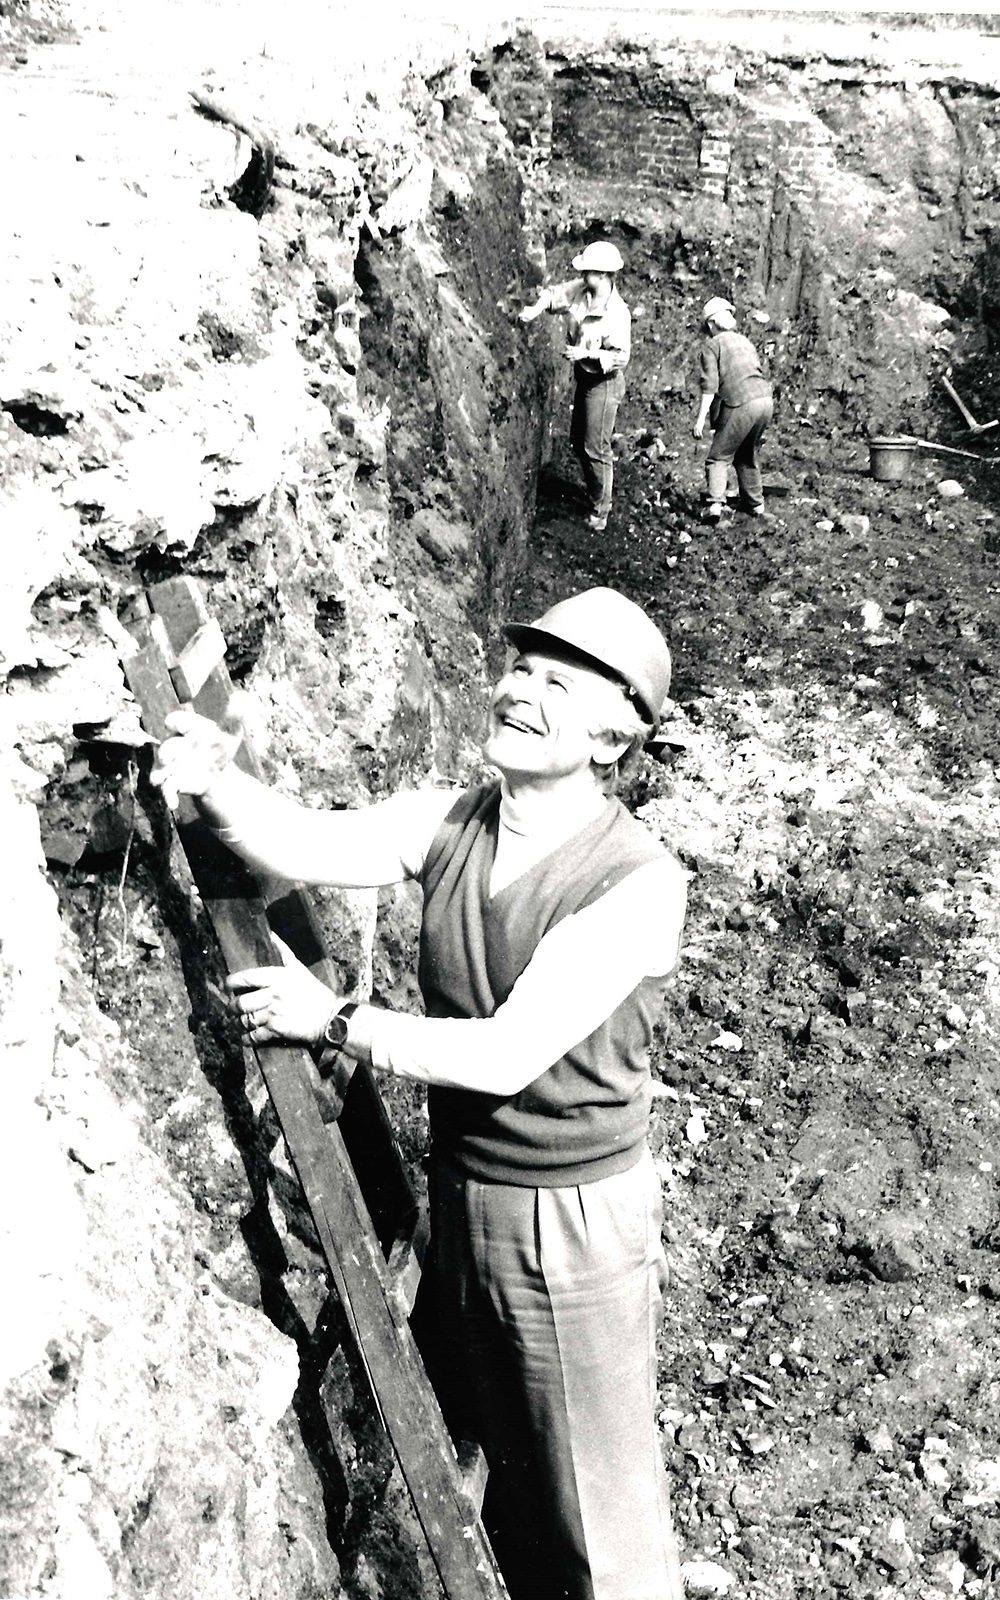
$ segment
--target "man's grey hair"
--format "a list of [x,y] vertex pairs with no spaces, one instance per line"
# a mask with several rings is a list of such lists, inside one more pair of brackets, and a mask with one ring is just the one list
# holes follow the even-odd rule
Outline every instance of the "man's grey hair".
[[629,775],[636,765],[641,751],[653,732],[653,725],[644,719],[624,688],[609,682],[610,689],[619,691],[608,706],[612,716],[591,729],[593,736],[604,735],[614,742],[626,742],[626,749],[614,761],[607,763],[593,762],[594,771],[605,793],[613,793],[620,779]]

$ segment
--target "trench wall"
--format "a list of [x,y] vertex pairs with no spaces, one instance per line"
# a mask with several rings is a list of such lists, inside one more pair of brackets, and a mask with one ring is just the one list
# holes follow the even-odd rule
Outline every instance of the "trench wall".
[[[50,11],[0,18],[0,120],[6,147],[20,152],[7,192],[0,308],[0,499],[5,577],[1,600],[0,810],[7,865],[1,916],[5,1147],[0,1180],[0,1273],[6,1310],[0,1350],[0,1593],[14,1600],[155,1596],[434,1595],[435,1579],[338,1321],[257,1072],[234,1033],[198,904],[146,779],[150,753],[122,678],[123,621],[142,585],[179,572],[196,578],[225,631],[232,674],[245,687],[249,731],[273,781],[309,803],[347,804],[428,775],[462,776],[475,768],[489,648],[530,527],[547,366],[520,390],[511,381],[516,337],[482,253],[527,271],[519,172],[499,116],[475,86],[468,31],[445,28],[371,52],[373,22],[358,35],[287,8],[268,40],[254,38],[255,18],[177,1],[138,21],[126,8],[75,6],[72,29]],[[375,944],[375,894],[325,897],[321,913],[345,989],[409,1003],[407,904],[389,904]],[[250,161],[255,128],[275,142],[275,182],[256,212],[238,207],[231,193]],[[196,111],[193,86],[252,130]],[[409,1156],[420,1156],[423,1123],[412,1109]]]

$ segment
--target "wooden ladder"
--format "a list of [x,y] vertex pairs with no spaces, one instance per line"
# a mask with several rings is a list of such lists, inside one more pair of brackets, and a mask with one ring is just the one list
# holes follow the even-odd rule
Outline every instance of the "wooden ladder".
[[[408,1324],[421,1268],[422,1213],[404,1169],[388,1117],[370,1070],[357,1064],[334,1122],[323,1122],[314,1090],[315,1065],[307,1047],[270,1044],[253,1047],[334,1285],[447,1600],[503,1600],[507,1593],[480,1518],[485,1473],[480,1452],[462,1445],[460,1462]],[[255,874],[216,838],[189,797],[182,796],[175,818],[177,832],[228,970],[281,963],[270,938],[272,928],[307,966],[335,988],[337,980],[325,954],[315,907],[305,888]],[[233,687],[224,659],[227,643],[193,579],[174,577],[147,590],[129,627],[136,647],[123,661],[127,682],[138,703],[146,731],[158,741],[166,735],[165,717],[183,703],[216,722],[224,716]],[[235,759],[242,769],[260,778],[261,768],[245,736]]]

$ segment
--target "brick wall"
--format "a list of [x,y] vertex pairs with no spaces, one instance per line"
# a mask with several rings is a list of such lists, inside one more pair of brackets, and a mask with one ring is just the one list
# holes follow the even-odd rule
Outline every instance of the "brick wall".
[[703,81],[674,84],[675,95],[655,94],[633,72],[614,76],[555,78],[552,93],[552,160],[556,165],[564,161],[593,174],[649,189],[701,193],[736,205],[755,202],[758,191],[771,193],[779,181],[791,192],[808,195],[822,185],[834,165],[833,137],[823,123],[791,103],[755,103],[747,96],[708,94]]
[[538,159],[549,164],[555,179],[570,173],[633,188],[642,197],[698,195],[725,202],[735,208],[765,206],[777,186],[807,199],[823,189],[835,164],[836,135],[786,84],[753,74],[736,89],[736,73],[687,67],[673,74],[648,61],[592,64],[545,60],[537,49],[521,53],[509,51],[485,73],[514,141],[530,144]]
[[577,171],[589,171],[596,176],[658,187],[692,189],[698,182],[701,129],[683,97],[651,92],[625,74],[604,76],[570,73],[555,78],[552,87],[552,163],[570,161]]

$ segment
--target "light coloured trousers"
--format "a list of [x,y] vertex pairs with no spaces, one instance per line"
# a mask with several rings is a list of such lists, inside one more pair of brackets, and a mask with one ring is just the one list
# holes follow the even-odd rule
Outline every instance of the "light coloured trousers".
[[478,1440],[490,1467],[483,1518],[513,1600],[682,1600],[683,1591],[657,1429],[655,1344],[664,1278],[659,1182],[647,1151],[638,1165],[622,1174],[576,1187],[539,1189],[476,1182],[440,1165],[431,1177],[432,1242],[414,1322],[454,1437]]
[[710,501],[725,504],[729,463],[734,463],[742,503],[747,510],[762,506],[764,499],[762,481],[756,452],[773,414],[773,403],[770,397],[761,396],[735,407],[723,406],[706,461],[707,490]]
[[603,377],[594,377],[585,373],[577,372],[570,432],[571,445],[580,464],[593,514],[607,517],[612,505],[613,467],[612,438],[618,409],[625,392],[624,373],[617,371]]

